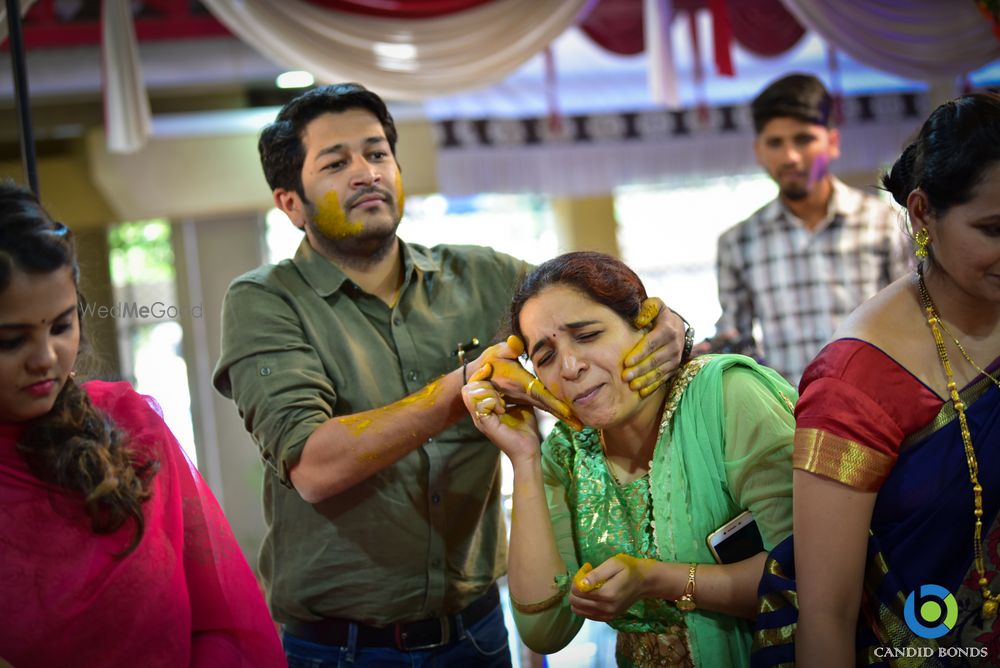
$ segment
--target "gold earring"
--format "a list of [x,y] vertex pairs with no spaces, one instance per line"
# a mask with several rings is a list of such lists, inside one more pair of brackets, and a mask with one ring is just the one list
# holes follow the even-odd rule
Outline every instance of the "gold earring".
[[920,259],[926,258],[928,255],[928,246],[930,241],[929,234],[926,228],[922,228],[917,231],[914,237],[914,240],[917,246],[914,252],[915,256]]

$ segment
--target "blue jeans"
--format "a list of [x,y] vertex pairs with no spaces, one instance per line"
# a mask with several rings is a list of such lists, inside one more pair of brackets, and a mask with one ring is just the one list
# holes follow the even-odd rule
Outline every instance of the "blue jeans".
[[457,640],[445,646],[426,650],[403,651],[389,647],[356,647],[350,640],[345,647],[324,645],[303,640],[282,632],[283,644],[290,668],[508,668],[512,666],[507,634],[501,606],[497,608],[468,628],[461,628],[461,620],[453,631],[458,636]]

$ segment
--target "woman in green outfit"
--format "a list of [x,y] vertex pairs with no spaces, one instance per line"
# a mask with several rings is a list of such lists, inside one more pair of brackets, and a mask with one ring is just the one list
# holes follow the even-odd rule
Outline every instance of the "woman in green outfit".
[[487,380],[492,369],[486,365],[463,390],[463,398],[478,428],[505,452],[513,464],[514,484],[508,580],[518,629],[527,646],[543,654],[558,651],[572,640],[586,618],[606,622],[619,631],[616,654],[619,666],[748,666],[751,628],[765,551],[733,564],[715,565],[705,536],[746,510],[753,512],[767,550],[791,531],[791,452],[795,392],[777,373],[739,355],[707,355],[687,362],[671,381],[643,397],[622,380],[623,358],[644,332],[633,325],[647,294],[638,276],[618,260],[599,253],[568,253],[542,264],[521,285],[511,306],[511,328],[520,341],[494,346],[496,358],[515,357],[522,341],[539,383],[568,404],[585,427],[579,432],[561,420],[539,447],[539,432],[530,407],[505,406],[498,389]]

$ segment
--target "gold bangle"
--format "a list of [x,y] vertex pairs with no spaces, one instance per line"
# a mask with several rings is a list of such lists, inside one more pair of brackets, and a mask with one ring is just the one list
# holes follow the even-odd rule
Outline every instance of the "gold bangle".
[[683,612],[687,612],[695,610],[697,606],[694,598],[696,583],[695,579],[696,575],[697,563],[691,563],[689,567],[688,579],[681,597],[675,602],[677,609]]
[[559,590],[552,596],[539,602],[526,604],[519,602],[511,595],[510,600],[513,608],[522,613],[532,614],[547,610],[559,604],[566,594],[569,589],[570,581],[566,575],[555,577],[555,581],[559,586]]

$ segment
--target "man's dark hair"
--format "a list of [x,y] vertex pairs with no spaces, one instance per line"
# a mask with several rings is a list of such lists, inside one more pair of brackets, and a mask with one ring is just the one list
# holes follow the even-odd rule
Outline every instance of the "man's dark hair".
[[387,138],[391,152],[395,155],[397,133],[394,121],[384,102],[379,96],[357,83],[340,83],[315,88],[291,100],[279,112],[275,120],[262,130],[258,143],[258,149],[265,177],[270,188],[293,190],[305,199],[301,178],[301,173],[305,158],[305,148],[302,142],[302,134],[309,123],[324,113],[338,113],[353,109],[362,109],[370,112],[378,119]]
[[811,75],[798,73],[785,76],[771,83],[752,101],[751,107],[756,135],[760,134],[769,121],[781,117],[790,117],[809,123],[830,127],[831,123],[832,101],[830,94],[820,80]]

